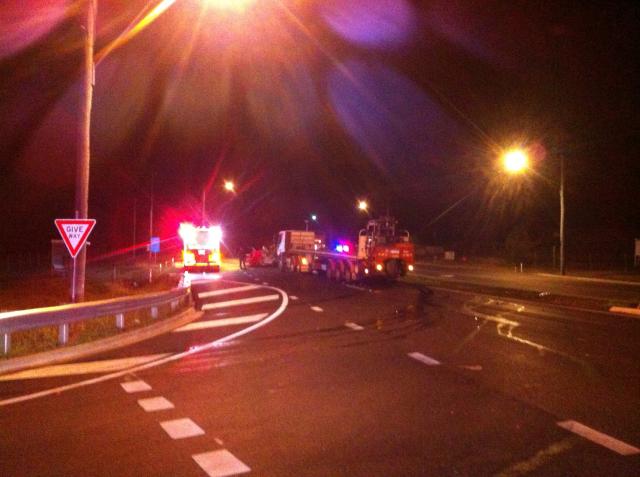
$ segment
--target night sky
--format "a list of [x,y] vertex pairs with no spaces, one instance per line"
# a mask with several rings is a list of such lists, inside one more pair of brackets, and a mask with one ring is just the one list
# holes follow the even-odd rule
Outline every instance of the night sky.
[[[355,208],[357,198],[368,198],[375,215],[389,210],[420,242],[454,247],[462,254],[499,254],[511,233],[522,230],[546,250],[557,240],[559,157],[566,163],[568,261],[592,251],[632,252],[632,239],[640,236],[640,136],[638,75],[640,10],[631,2],[441,0],[414,2],[406,0],[258,0],[241,11],[217,9],[203,1],[178,0],[155,22],[106,57],[97,67],[92,120],[92,149],[89,216],[99,221],[92,238],[96,254],[131,247],[135,210],[138,243],[147,239],[150,198],[154,198],[155,235],[173,237],[182,219],[199,220],[203,187],[207,190],[207,219],[224,226],[229,244],[266,242],[280,228],[302,228],[310,213],[318,213],[319,226],[335,234],[355,234],[365,221]],[[45,251],[56,234],[53,219],[73,216],[82,38],[76,1],[3,0],[0,23],[0,255],[17,251]],[[145,0],[99,0],[97,51],[113,40],[149,2]],[[534,171],[518,179],[506,177],[495,165],[501,150],[517,144],[528,149]],[[239,188],[235,195],[224,193],[222,181],[233,178]]]

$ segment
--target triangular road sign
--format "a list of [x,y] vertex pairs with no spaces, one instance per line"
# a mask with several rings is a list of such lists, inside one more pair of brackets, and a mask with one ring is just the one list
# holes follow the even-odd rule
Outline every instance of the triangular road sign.
[[96,219],[55,219],[55,224],[72,258],[75,258],[85,243],[89,235],[93,229],[96,223]]

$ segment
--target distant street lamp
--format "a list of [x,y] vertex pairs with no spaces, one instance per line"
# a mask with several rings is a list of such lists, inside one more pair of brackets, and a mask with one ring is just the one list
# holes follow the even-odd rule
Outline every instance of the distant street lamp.
[[[202,214],[201,212],[203,226],[204,225],[206,216],[206,197],[207,187],[206,184],[202,191]],[[223,188],[226,192],[236,194],[235,187],[235,183],[230,180],[225,180],[223,184]]]
[[[562,276],[566,274],[564,246],[565,228],[565,210],[564,187],[565,178],[564,169],[564,158],[561,154],[560,159],[560,178],[559,189],[560,211],[560,219],[559,242],[560,254],[559,258],[560,264],[560,272]],[[528,154],[522,149],[510,149],[504,153],[501,158],[504,169],[510,174],[517,175],[525,172],[530,169]]]
[[234,193],[235,191],[235,186],[234,182],[229,180],[225,180],[224,183],[224,188],[227,192],[231,192]]
[[366,200],[359,200],[357,206],[358,210],[366,212],[368,212],[368,208],[369,206]]

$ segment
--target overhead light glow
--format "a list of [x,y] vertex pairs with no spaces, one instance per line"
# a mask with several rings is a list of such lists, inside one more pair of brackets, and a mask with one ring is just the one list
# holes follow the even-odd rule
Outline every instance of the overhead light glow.
[[519,149],[513,149],[506,152],[503,157],[503,164],[506,171],[513,174],[517,174],[523,172],[527,169],[528,165],[528,156],[523,150]]
[[257,0],[206,0],[206,4],[214,8],[221,10],[233,11],[238,12],[243,12]]

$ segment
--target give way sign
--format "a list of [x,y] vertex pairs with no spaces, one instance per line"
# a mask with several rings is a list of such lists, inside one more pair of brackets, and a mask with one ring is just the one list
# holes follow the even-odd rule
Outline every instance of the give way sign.
[[85,243],[89,235],[93,229],[96,223],[96,219],[55,219],[55,224],[72,258],[75,258]]

